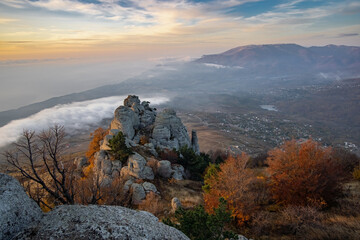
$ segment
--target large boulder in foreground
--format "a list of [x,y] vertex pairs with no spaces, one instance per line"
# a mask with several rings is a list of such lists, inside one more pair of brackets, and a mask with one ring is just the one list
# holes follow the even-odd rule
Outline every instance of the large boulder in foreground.
[[80,240],[84,239],[127,239],[142,240],[155,239],[163,240],[167,239],[172,240],[189,239],[183,233],[176,229],[160,222],[155,216],[150,213],[142,211],[138,211],[118,206],[96,206],[64,205],[56,208],[45,216],[37,226],[18,235],[17,239],[76,239]]
[[12,177],[5,174],[0,173],[0,239],[11,239],[17,233],[32,224],[40,220],[43,215],[42,211],[34,201],[28,197],[23,188],[17,180]]

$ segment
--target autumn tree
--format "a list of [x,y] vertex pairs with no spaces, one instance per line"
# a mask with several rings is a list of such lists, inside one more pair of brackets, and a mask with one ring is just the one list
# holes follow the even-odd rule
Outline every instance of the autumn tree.
[[5,152],[4,155],[6,158],[8,163],[26,179],[36,184],[28,184],[27,188],[35,187],[37,189],[28,189],[30,196],[40,204],[45,205],[50,208],[51,207],[44,199],[41,194],[33,194],[38,191],[42,193],[45,191],[53,200],[55,205],[60,204],[73,204],[75,192],[73,183],[74,179],[72,166],[64,160],[64,152],[66,148],[64,143],[65,131],[63,126],[56,125],[36,135],[35,131],[25,130],[18,142],[14,143],[14,149]]
[[88,149],[86,153],[86,156],[90,161],[93,160],[95,153],[99,151],[100,149],[100,141],[102,141],[107,133],[107,131],[100,127],[99,127],[92,133],[89,135],[93,138],[92,139],[90,143]]
[[94,154],[100,150],[100,143],[104,138],[106,135],[108,131],[103,129],[104,128],[98,127],[94,132],[90,134],[90,137],[92,137],[92,139],[89,145],[88,149],[86,153],[86,157],[88,158],[90,165],[85,168],[83,172],[84,172],[85,176],[88,176],[92,170],[92,169],[94,165]]
[[343,177],[341,168],[332,157],[332,151],[330,147],[323,147],[318,143],[311,139],[301,143],[295,140],[285,142],[283,145],[269,152],[268,162],[269,166],[268,171],[270,175],[270,187],[273,198],[280,204],[289,205],[309,205],[321,207],[333,201],[341,192]]
[[212,213],[213,209],[218,207],[218,198],[224,198],[227,202],[228,211],[230,210],[237,223],[241,224],[249,220],[252,214],[261,200],[260,198],[259,189],[264,185],[261,179],[257,178],[253,171],[253,170],[246,168],[246,164],[250,157],[243,153],[241,156],[234,157],[230,156],[219,166],[219,170],[216,172],[217,166],[210,166],[211,173],[205,175],[208,176],[205,180],[207,186],[204,193],[205,209],[210,213]]

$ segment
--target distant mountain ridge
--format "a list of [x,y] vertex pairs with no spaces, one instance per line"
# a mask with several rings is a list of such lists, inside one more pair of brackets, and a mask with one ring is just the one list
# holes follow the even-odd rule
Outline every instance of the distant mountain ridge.
[[205,55],[195,61],[199,63],[206,63],[215,64],[233,67],[241,67],[247,69],[253,69],[273,71],[302,71],[306,70],[307,72],[314,71],[339,71],[337,70],[359,71],[360,67],[360,47],[329,45],[322,47],[305,47],[295,44],[270,44],[268,45],[250,45],[237,47],[219,54]]
[[[304,47],[294,44],[275,44],[271,45],[251,45],[234,48],[219,54],[206,55],[192,62],[183,63],[176,66],[176,71],[156,68],[138,76],[116,84],[103,86],[85,91],[52,98],[15,109],[0,112],[0,128],[13,120],[24,118],[43,110],[61,104],[66,104],[78,101],[83,101],[106,97],[133,94],[137,95],[159,93],[170,96],[200,93],[222,93],[227,94],[231,93],[265,90],[276,88],[295,87],[318,84],[327,84],[332,81],[360,77],[360,47],[327,45],[323,47]],[[224,67],[215,65],[223,65]]]

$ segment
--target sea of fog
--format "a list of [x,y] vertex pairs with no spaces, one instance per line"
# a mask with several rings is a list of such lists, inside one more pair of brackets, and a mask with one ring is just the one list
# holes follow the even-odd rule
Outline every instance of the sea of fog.
[[[58,105],[51,108],[45,109],[37,113],[26,118],[15,120],[0,128],[0,147],[2,147],[17,140],[25,129],[30,130],[40,131],[49,127],[54,126],[54,124],[59,124],[64,126],[68,133],[80,130],[87,130],[94,126],[98,126],[104,118],[112,118],[114,111],[118,106],[123,105],[123,101],[127,96],[113,96],[87,101],[75,102],[68,104]],[[163,96],[151,97],[139,97],[143,101],[149,101],[152,107],[167,102],[171,99]]]

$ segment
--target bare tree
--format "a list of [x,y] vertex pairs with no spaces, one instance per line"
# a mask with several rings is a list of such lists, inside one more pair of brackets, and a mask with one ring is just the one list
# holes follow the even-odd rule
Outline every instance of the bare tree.
[[[16,143],[14,143],[14,149],[4,153],[8,163],[21,173],[23,177],[36,183],[35,185],[39,186],[53,198],[55,203],[64,204],[74,204],[74,178],[72,168],[71,166],[67,166],[63,159],[63,155],[65,148],[64,140],[65,134],[65,130],[63,126],[56,125],[36,135],[35,131],[24,130],[20,140]],[[39,196],[37,193],[35,198],[28,189],[29,193],[38,203],[46,204]],[[30,188],[32,185],[28,183],[28,188]]]

